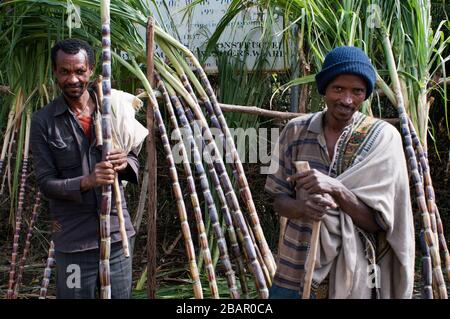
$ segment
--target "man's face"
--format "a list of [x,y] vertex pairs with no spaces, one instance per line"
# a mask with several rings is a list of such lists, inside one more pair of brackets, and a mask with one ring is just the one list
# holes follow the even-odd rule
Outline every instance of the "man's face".
[[342,74],[333,79],[328,85],[325,92],[325,101],[328,108],[329,115],[335,120],[339,122],[344,122],[346,123],[350,121],[354,113],[359,110],[366,97],[366,84],[363,78],[356,75],[348,74]]
[[90,77],[92,74],[92,70],[89,66],[88,57],[85,50],[81,50],[76,54],[68,54],[59,49],[56,58],[56,65],[53,71],[57,79],[58,84],[64,95],[69,98],[74,99],[80,98],[86,90],[89,82]]

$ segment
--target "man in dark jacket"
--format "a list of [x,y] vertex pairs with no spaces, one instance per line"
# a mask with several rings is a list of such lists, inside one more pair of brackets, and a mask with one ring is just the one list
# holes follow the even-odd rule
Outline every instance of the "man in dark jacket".
[[[102,186],[113,184],[117,172],[119,179],[137,183],[138,177],[138,163],[137,156],[131,152],[127,154],[121,150],[114,149],[110,152],[105,161],[101,161],[101,146],[97,146],[95,122],[99,114],[97,97],[88,84],[95,65],[95,59],[93,50],[88,43],[77,39],[68,39],[58,42],[52,49],[51,55],[53,71],[62,94],[42,109],[34,114],[31,126],[31,146],[36,176],[40,190],[48,200],[53,223],[52,232],[55,250],[57,285],[57,298],[95,298],[98,292],[99,280],[99,220]],[[125,258],[122,247],[117,212],[113,197],[110,221],[111,247],[110,262],[111,298],[131,298],[131,258]],[[128,238],[135,234],[126,205],[122,186],[120,182],[123,213]]]

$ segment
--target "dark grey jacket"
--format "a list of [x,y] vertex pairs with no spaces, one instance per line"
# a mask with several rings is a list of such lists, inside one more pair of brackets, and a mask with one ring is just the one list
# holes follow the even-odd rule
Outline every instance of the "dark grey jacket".
[[[36,178],[41,192],[48,200],[53,222],[53,239],[56,250],[63,252],[73,252],[99,248],[99,219],[101,199],[101,186],[81,193],[80,184],[83,176],[91,173],[95,169],[95,164],[101,161],[101,148],[96,147],[95,130],[95,118],[91,129],[93,136],[90,144],[78,121],[61,95],[42,109],[34,113],[31,125],[30,143]],[[139,163],[135,154],[131,153],[128,156],[128,164],[126,169],[119,173],[119,180],[127,180],[137,184]],[[111,242],[121,241],[119,230],[117,213],[113,194],[110,222]],[[123,209],[127,233],[129,237],[135,234],[126,205],[122,184],[120,181]],[[90,92],[91,96],[96,100],[94,93]]]

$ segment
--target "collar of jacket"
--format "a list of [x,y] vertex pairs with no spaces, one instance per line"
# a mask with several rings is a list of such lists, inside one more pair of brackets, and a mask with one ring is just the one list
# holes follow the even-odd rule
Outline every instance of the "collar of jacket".
[[[53,114],[55,117],[63,114],[68,111],[69,111],[69,107],[65,99],[63,93],[56,98],[55,103],[56,106]],[[100,109],[99,108],[97,96],[95,91],[93,87],[93,83],[90,83],[87,88],[88,92],[93,99],[96,106],[96,110]]]

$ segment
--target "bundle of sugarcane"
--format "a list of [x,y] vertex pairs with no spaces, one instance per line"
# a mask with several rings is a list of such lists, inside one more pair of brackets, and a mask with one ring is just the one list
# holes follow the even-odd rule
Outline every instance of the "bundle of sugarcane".
[[[199,241],[201,249],[200,253],[204,259],[211,291],[213,298],[219,298],[215,277],[215,273],[213,268],[209,246],[206,234],[199,202],[195,187],[195,183],[187,153],[183,141],[179,143],[183,166],[187,177],[188,186],[188,190],[190,194],[191,200],[195,215],[199,237]],[[164,84],[158,74],[155,74],[157,85],[163,95],[164,102],[167,108],[169,117],[174,129],[175,136],[180,140],[182,136],[179,130],[178,125],[173,109],[172,103]],[[218,222],[217,214],[215,206],[210,197],[209,185],[208,185],[203,172],[202,186],[202,190],[208,201],[208,205],[209,211],[213,219],[213,226],[216,230],[220,225]],[[200,159],[196,158],[199,161],[194,163],[198,172],[200,163]],[[223,241],[223,235],[218,239]],[[222,233],[216,233],[220,236]]]
[[238,200],[231,183],[230,178],[226,171],[224,163],[220,155],[220,152],[214,140],[208,125],[200,107],[188,92],[174,76],[169,73],[161,63],[155,63],[158,70],[166,80],[178,93],[182,95],[183,99],[192,110],[196,117],[197,123],[204,133],[204,138],[206,146],[205,150],[210,153],[215,169],[220,179],[221,184],[225,192],[225,198],[234,218],[234,222],[238,229],[242,234],[242,240],[244,251],[252,270],[259,293],[261,297],[267,297],[267,285],[271,279],[269,274],[262,269],[266,266],[262,260],[258,260],[256,244],[252,239],[250,232],[244,217],[240,208]]
[[[215,203],[214,202],[210,189],[208,181],[198,148],[193,138],[192,132],[187,136],[188,143],[193,153],[195,169],[200,176],[200,184],[208,207],[208,211],[217,240],[220,253],[220,257],[226,271],[227,280],[230,292],[232,298],[239,298],[239,294],[237,290],[233,269],[229,260],[228,251],[223,233],[220,225]],[[186,118],[181,115],[181,105],[178,98],[172,90],[170,97],[161,78],[156,74],[156,79],[158,88],[162,92],[165,104],[167,108],[171,122],[177,135],[181,139],[181,134],[172,104],[174,105],[178,113],[179,118],[184,127],[188,127]],[[186,167],[186,171],[190,171],[189,163],[182,139],[179,144],[180,146],[183,158],[183,163]],[[191,174],[188,173],[190,188],[195,188]],[[212,268],[210,264],[210,260],[207,260],[208,266]]]
[[[233,173],[238,182],[239,190],[243,200],[248,209],[252,229],[256,237],[258,245],[254,248],[261,253],[264,260],[263,267],[268,269],[269,274],[267,277],[273,277],[275,273],[275,263],[262,231],[246,178],[241,162],[232,137],[229,130],[218,103],[217,99],[205,73],[196,59],[191,53],[188,57],[195,67],[196,72],[201,81],[201,84],[184,60],[179,55],[175,56],[169,47],[162,42],[161,47],[173,65],[185,89],[189,93],[193,100],[198,105],[192,110],[199,112],[199,107],[198,100],[201,100],[207,111],[212,124],[216,128],[220,130],[219,139],[223,141],[223,148],[226,155],[232,158],[232,165]],[[191,81],[197,90],[200,98],[197,99],[194,91],[189,81]]]

